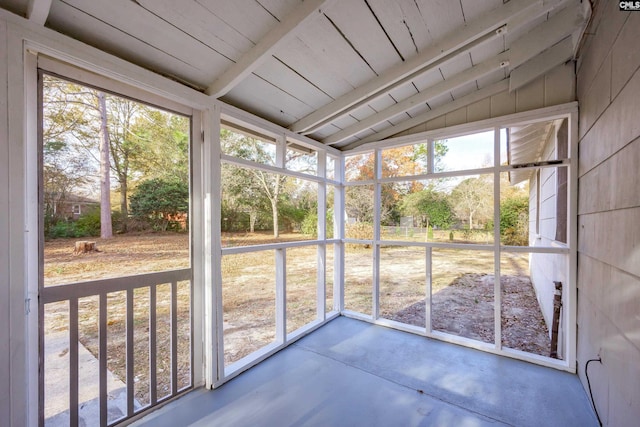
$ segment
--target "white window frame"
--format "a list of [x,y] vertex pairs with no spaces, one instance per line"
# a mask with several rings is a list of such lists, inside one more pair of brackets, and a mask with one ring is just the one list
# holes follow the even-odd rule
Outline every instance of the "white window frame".
[[[335,205],[341,204],[342,185],[340,180],[334,180],[326,178],[327,155],[342,160],[342,154],[335,149],[294,133],[230,106],[224,105],[221,110],[221,121],[255,133],[256,137],[263,135],[276,143],[276,165],[268,165],[247,160],[220,153],[218,164],[219,171],[223,163],[245,168],[250,168],[301,179],[318,184],[318,234],[317,239],[259,245],[260,246],[220,247],[221,257],[237,254],[268,251],[274,251],[276,256],[275,298],[276,310],[276,341],[227,366],[224,361],[224,335],[222,319],[223,311],[221,265],[217,270],[216,282],[220,284],[216,290],[218,294],[215,309],[220,319],[217,325],[217,334],[216,349],[218,360],[218,376],[213,386],[218,387],[287,346],[312,332],[329,321],[340,315],[341,305],[340,295],[342,272],[342,228],[337,226],[332,239],[326,239],[326,187],[332,184],[337,190]],[[316,309],[316,319],[299,329],[287,334],[286,320],[286,269],[287,249],[302,246],[316,246],[318,271]],[[316,151],[318,158],[318,169],[315,175],[287,169],[285,159],[287,141],[293,141]],[[325,280],[326,250],[332,244],[334,248],[334,293],[333,306],[330,311],[326,311],[326,287]],[[342,161],[340,161],[336,173],[338,178],[342,177]],[[336,209],[336,224],[340,220]]]
[[[209,116],[214,116],[214,121],[218,120],[215,111],[219,103],[179,84],[40,26],[32,28],[19,19],[0,11],[3,18],[11,22],[7,31],[7,57],[11,66],[8,74],[9,88],[8,96],[12,105],[9,132],[13,140],[23,142],[15,145],[11,153],[15,188],[19,188],[23,202],[12,207],[12,216],[25,225],[16,228],[14,238],[16,251],[11,256],[11,262],[15,267],[11,281],[23,286],[24,302],[22,313],[15,311],[11,316],[21,320],[11,330],[11,339],[21,350],[16,352],[11,371],[12,384],[24,384],[12,388],[12,394],[24,392],[25,399],[15,399],[12,404],[12,417],[17,424],[35,426],[39,424],[39,326],[40,320],[38,307],[39,257],[28,254],[39,254],[38,247],[38,126],[37,78],[39,62],[46,62],[47,71],[74,80],[79,80],[154,105],[192,117],[192,191],[194,215],[190,215],[193,231],[192,252],[200,251],[205,256],[192,258],[194,301],[204,301],[201,295],[205,290],[204,275],[205,260],[211,258],[211,245],[206,243],[199,232],[204,226],[204,217],[195,211],[206,197],[201,192],[205,180],[210,181],[209,175],[203,172],[208,163],[202,159],[202,151],[196,148],[203,146],[202,123]],[[202,353],[210,353],[204,345],[203,326],[194,321],[193,342],[193,388],[212,383],[203,375]],[[208,305],[193,304],[193,317],[206,321],[212,317],[203,315]]]
[[[568,136],[569,142],[568,159],[564,160],[562,166],[552,165],[547,167],[568,167],[567,244],[553,243],[551,247],[517,247],[500,245],[499,227],[494,227],[494,243],[490,245],[477,245],[473,244],[394,242],[380,240],[380,224],[378,216],[374,223],[374,240],[343,239],[344,242],[373,244],[374,249],[373,302],[372,317],[347,310],[342,311],[343,315],[402,330],[530,362],[571,372],[576,371],[576,339],[577,293],[576,280],[577,258],[577,129],[578,117],[577,102],[566,104],[430,131],[369,143],[343,153],[344,156],[366,153],[374,150],[376,159],[375,176],[373,180],[344,182],[344,186],[375,185],[378,198],[381,184],[391,182],[408,181],[441,177],[494,174],[494,224],[499,224],[500,216],[499,178],[501,173],[508,172],[512,167],[500,165],[500,128],[521,125],[564,118],[568,119]],[[426,327],[416,327],[378,318],[379,264],[379,247],[384,244],[424,247],[426,251],[427,277],[427,315],[429,315],[431,252],[432,247],[474,250],[489,250],[494,252],[495,277],[500,278],[500,253],[547,253],[568,254],[568,261],[565,273],[568,281],[563,288],[563,305],[562,328],[565,332],[562,345],[565,350],[564,359],[560,360],[505,348],[501,346],[500,280],[496,280],[494,297],[495,311],[494,344],[488,344],[431,330],[430,318],[426,319]],[[482,132],[494,128],[494,165],[487,168],[437,173],[433,172],[433,153],[434,141]],[[380,164],[381,150],[425,142],[429,144],[430,159],[427,174],[402,177],[382,178]],[[539,169],[537,165],[530,169]]]

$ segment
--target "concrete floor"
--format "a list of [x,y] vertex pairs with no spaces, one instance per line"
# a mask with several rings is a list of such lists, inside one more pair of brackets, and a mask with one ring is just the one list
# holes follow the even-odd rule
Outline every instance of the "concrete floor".
[[135,426],[301,426],[504,426],[598,426],[587,396],[575,375],[350,319],[340,317],[217,389],[212,391],[194,391],[137,422]]

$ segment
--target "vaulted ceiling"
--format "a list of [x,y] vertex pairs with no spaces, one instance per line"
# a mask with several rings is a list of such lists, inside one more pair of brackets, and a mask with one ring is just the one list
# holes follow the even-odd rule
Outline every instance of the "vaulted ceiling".
[[341,149],[348,149],[367,142],[387,138],[480,97],[487,97],[506,89],[515,90],[573,57],[590,13],[589,2],[577,0],[174,0],[0,0],[0,6],[40,24],[164,75],[301,134]]

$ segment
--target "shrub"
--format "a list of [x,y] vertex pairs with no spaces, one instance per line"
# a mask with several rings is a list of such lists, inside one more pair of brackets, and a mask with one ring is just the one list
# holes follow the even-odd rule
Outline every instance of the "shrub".
[[[301,231],[303,234],[312,236],[317,238],[317,226],[318,218],[316,212],[309,212],[305,217],[301,225]],[[333,238],[333,218],[330,212],[327,212],[326,223],[326,238]]]
[[508,245],[524,246],[528,245],[528,228],[529,202],[528,198],[525,194],[524,196],[514,197],[502,201],[500,205],[500,232],[503,244]]
[[84,214],[80,216],[74,224],[77,231],[81,236],[75,236],[73,237],[92,236],[99,236],[101,231],[101,223],[100,212],[99,208],[95,208]]
[[69,222],[62,220],[64,221],[59,221],[51,226],[50,226],[48,235],[47,237],[52,239],[59,238],[68,238],[85,237],[77,228],[75,222]]
[[306,215],[302,222],[301,227],[301,232],[306,235],[311,235],[309,236],[317,237],[317,226],[318,218],[317,213],[311,212]]
[[179,180],[174,179],[168,180],[157,178],[141,182],[132,195],[130,199],[130,209],[133,215],[141,219],[145,219],[151,223],[154,229],[166,231],[172,221],[172,217],[183,214],[187,214],[189,209],[189,191],[188,184]]
[[430,225],[427,230],[427,236],[429,240],[433,240],[434,238],[433,229],[434,228]]

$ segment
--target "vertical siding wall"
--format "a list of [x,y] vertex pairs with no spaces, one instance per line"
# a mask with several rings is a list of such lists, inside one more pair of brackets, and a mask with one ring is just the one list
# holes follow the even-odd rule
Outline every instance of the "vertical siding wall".
[[600,355],[604,364],[591,363],[589,371],[596,406],[605,426],[637,426],[640,419],[640,94],[640,12],[619,12],[618,1],[603,0],[596,7],[594,18],[579,57],[577,76],[577,94],[580,105],[578,259],[578,352],[579,374],[585,386],[585,362]]

